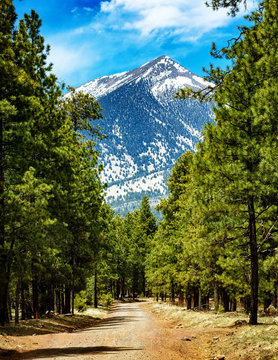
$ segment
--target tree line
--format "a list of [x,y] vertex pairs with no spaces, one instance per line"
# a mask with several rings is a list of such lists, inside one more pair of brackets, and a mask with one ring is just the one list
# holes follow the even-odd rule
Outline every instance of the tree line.
[[74,312],[74,293],[86,277],[92,263],[96,259],[99,245],[102,240],[107,210],[104,201],[104,188],[100,181],[101,166],[97,164],[98,154],[95,148],[95,142],[103,136],[102,131],[92,125],[92,120],[101,118],[101,109],[98,103],[88,95],[76,93],[71,89],[71,95],[66,98],[62,96],[63,87],[59,86],[56,78],[51,72],[52,65],[47,64],[49,49],[40,33],[41,21],[35,11],[21,19],[16,27],[17,16],[12,0],[2,0],[0,6],[0,193],[0,324],[8,322],[11,316],[11,301],[15,308],[15,321],[18,322],[20,306],[22,319],[33,317],[37,318],[47,311]]
[[181,99],[196,98],[203,100],[212,100],[214,104],[215,123],[208,123],[203,133],[203,140],[198,144],[196,154],[186,153],[180,157],[175,165],[168,184],[170,193],[169,199],[161,201],[159,207],[165,216],[158,228],[148,260],[149,274],[147,278],[155,285],[158,292],[168,291],[181,294],[181,302],[185,296],[189,309],[193,301],[194,306],[208,306],[208,298],[214,295],[215,307],[218,308],[220,299],[225,311],[235,310],[237,302],[241,300],[250,316],[249,324],[257,324],[258,305],[263,303],[265,310],[272,302],[277,308],[278,272],[278,226],[277,168],[278,140],[277,132],[278,126],[278,75],[277,71],[278,59],[278,2],[274,0],[265,0],[248,18],[251,25],[247,27],[239,27],[239,37],[231,40],[225,48],[219,50],[213,44],[212,53],[214,57],[228,59],[231,65],[224,70],[211,66],[206,79],[214,84],[201,91],[182,89],[176,96]]

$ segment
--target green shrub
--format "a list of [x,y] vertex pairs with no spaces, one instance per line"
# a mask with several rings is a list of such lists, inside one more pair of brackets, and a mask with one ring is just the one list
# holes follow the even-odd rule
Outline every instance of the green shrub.
[[109,293],[107,294],[102,294],[101,299],[102,303],[103,301],[104,306],[108,306],[112,304],[113,300],[113,298],[111,294]]
[[80,293],[76,294],[74,302],[74,306],[79,312],[83,312],[87,310],[88,309],[87,302],[86,292],[83,290],[84,291],[80,291]]
[[224,307],[221,305],[220,304],[217,312],[220,313],[224,313],[225,311]]

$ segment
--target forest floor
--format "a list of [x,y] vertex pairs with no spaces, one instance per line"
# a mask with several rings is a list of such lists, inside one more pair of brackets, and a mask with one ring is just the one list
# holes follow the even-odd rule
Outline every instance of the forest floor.
[[88,359],[112,360],[116,359],[149,360],[206,360],[219,359],[232,360],[240,359],[249,360],[271,360],[278,359],[278,318],[270,317],[260,318],[260,325],[254,326],[247,326],[245,315],[239,313],[217,314],[210,312],[200,312],[190,311],[174,306],[149,302],[115,303],[108,312],[97,310],[88,315],[77,315],[73,317],[59,316],[48,319],[21,322],[18,327],[10,326],[0,329],[0,359],[44,359],[66,360],[75,359],[79,360]]

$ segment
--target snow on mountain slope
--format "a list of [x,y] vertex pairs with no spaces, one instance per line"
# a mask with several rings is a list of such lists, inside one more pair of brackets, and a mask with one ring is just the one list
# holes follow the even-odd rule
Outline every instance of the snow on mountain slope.
[[197,143],[201,138],[201,132],[205,123],[213,120],[212,105],[194,100],[181,101],[172,97],[181,88],[190,87],[196,90],[202,89],[208,84],[200,77],[194,74],[166,56],[162,56],[133,70],[113,75],[100,77],[81,86],[76,90],[91,94],[96,98],[103,109],[103,119],[98,123],[109,137],[101,142],[99,146],[101,151],[100,160],[104,166],[102,180],[108,183],[107,200],[116,211],[123,213],[137,208],[143,195],[147,194],[150,198],[152,204],[158,203],[159,199],[166,196],[167,190],[167,179],[170,175],[172,166],[180,155],[187,150],[194,151]]
[[157,100],[167,93],[173,95],[172,90],[178,91],[177,90],[188,86],[197,90],[203,88],[209,84],[200,77],[194,74],[171,59],[167,56],[162,56],[136,69],[108,76],[104,76],[90,81],[79,87],[77,90],[92,94],[98,99],[114,91],[122,86],[133,82],[138,83],[142,80],[145,79],[149,86],[151,91]]

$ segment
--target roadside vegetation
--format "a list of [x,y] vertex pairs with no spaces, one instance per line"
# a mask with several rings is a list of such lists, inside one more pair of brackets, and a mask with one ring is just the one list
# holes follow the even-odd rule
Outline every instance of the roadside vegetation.
[[202,341],[203,345],[207,350],[207,359],[218,359],[220,358],[232,360],[240,359],[261,360],[274,360],[278,358],[278,314],[267,316],[261,311],[258,317],[258,325],[251,327],[248,326],[248,316],[244,313],[243,308],[235,312],[194,311],[183,308],[167,303],[153,303],[148,305],[149,309],[153,312],[160,318],[171,322],[174,328],[185,329],[188,335],[188,339],[193,342],[197,340]]

